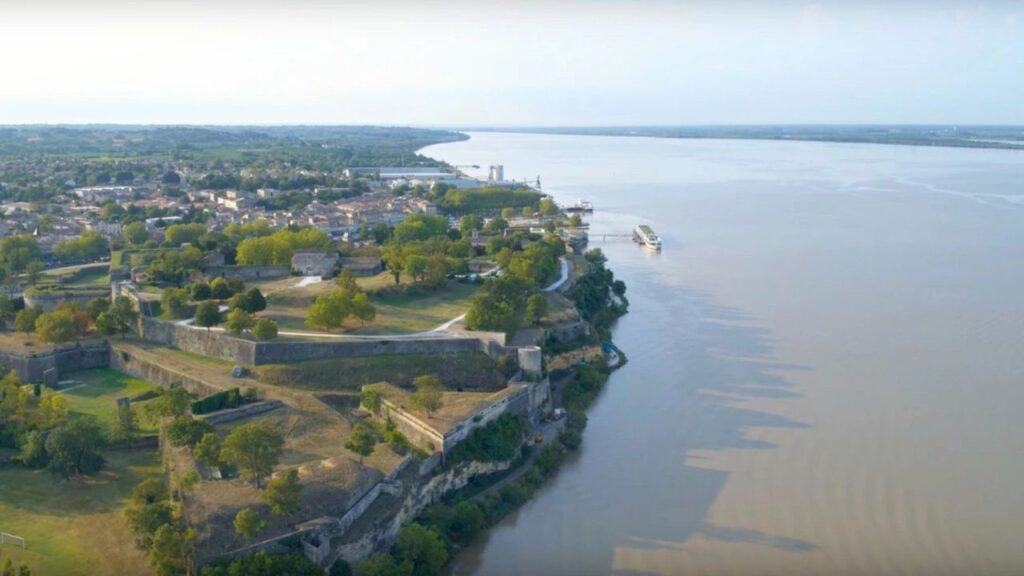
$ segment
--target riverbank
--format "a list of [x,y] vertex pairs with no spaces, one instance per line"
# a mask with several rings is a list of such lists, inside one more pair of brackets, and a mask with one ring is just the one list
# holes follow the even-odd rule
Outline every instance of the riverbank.
[[[555,419],[528,429],[521,439],[520,456],[497,471],[472,478],[466,486],[444,496],[399,530],[393,547],[386,553],[376,553],[365,558],[355,568],[356,573],[387,573],[390,569],[401,570],[405,563],[424,573],[435,573],[490,527],[495,525],[532,498],[539,488],[552,478],[570,454],[580,449],[587,420],[586,411],[602,391],[611,371],[625,364],[625,355],[607,340],[603,346],[606,352],[597,362],[579,364],[561,371],[565,386],[553,391]],[[600,326],[591,325],[591,331],[607,333],[615,320],[628,312],[628,302],[623,294],[611,299],[614,275],[604,267],[606,260],[598,250],[587,254],[588,269],[567,292],[574,302],[578,317],[599,319]],[[596,305],[592,295],[596,291],[604,293],[603,305]],[[422,549],[434,550],[428,557],[423,556]],[[487,434],[489,426],[473,434]],[[487,445],[489,441],[480,441],[476,445]]]

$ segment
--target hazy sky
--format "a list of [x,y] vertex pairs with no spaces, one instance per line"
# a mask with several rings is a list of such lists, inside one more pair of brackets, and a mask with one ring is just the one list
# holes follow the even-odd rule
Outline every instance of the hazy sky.
[[129,123],[362,123],[432,125],[581,125],[771,123],[1024,123],[1024,2],[791,2],[669,1],[367,2],[312,0],[261,2],[0,0],[0,123],[112,122]]

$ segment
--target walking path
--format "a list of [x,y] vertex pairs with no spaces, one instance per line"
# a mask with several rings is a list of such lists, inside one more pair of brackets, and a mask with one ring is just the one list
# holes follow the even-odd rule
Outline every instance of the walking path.
[[[339,334],[291,330],[279,330],[278,335],[305,338],[334,339],[358,341],[377,341],[438,339],[462,337],[462,335],[450,332],[452,326],[460,322],[466,317],[464,313],[430,330],[413,333],[403,334],[371,335]],[[541,290],[547,292],[556,290],[565,284],[569,278],[569,265],[566,257],[560,257],[560,278]],[[308,276],[302,278],[294,287],[303,287],[322,281],[322,277]],[[183,319],[175,323],[197,329],[191,325],[193,319]],[[494,275],[500,270],[497,266],[480,276],[487,276]],[[213,327],[211,331],[223,332],[225,328]],[[227,311],[227,306],[219,306],[221,312]]]
[[548,292],[556,290],[565,284],[569,278],[569,265],[567,260],[564,256],[559,259],[560,267],[560,278],[542,290],[543,291]]

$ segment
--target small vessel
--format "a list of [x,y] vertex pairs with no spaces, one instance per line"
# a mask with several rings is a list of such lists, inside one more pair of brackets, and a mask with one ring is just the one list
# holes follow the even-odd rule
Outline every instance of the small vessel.
[[646,225],[639,225],[635,227],[633,235],[635,241],[645,247],[656,251],[660,251],[662,246],[661,240],[650,226]]
[[565,210],[567,212],[581,212],[588,213],[593,212],[593,206],[591,202],[584,200],[580,199],[573,205],[566,207]]

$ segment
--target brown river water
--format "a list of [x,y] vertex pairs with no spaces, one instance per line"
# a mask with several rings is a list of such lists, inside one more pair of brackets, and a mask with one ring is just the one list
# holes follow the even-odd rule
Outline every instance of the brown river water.
[[[603,248],[616,275],[626,281],[632,310],[616,326],[613,340],[630,357],[591,409],[582,450],[521,509],[484,534],[452,562],[452,575],[643,574],[902,574],[913,575],[1024,574],[1024,152],[823,143],[661,139],[474,133],[469,141],[427,147],[422,153],[459,165],[504,163],[506,178],[541,178],[544,190],[565,204],[584,198],[594,202],[591,246]],[[601,234],[628,234],[637,223],[649,223],[665,239],[662,254],[651,253],[622,238],[601,239]]]

